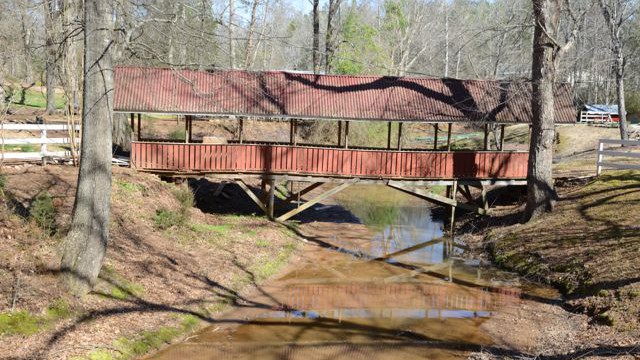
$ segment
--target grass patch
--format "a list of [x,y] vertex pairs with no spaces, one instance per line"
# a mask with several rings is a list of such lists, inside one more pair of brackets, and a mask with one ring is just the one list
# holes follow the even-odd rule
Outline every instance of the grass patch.
[[[46,94],[43,92],[32,90],[26,90],[25,95],[24,103],[20,104],[21,96],[21,90],[17,89],[13,92],[13,96],[11,98],[12,106],[23,106],[39,108],[46,108]],[[63,109],[65,104],[65,100],[63,96],[59,94],[55,94],[54,99],[55,109]]]
[[181,336],[194,330],[197,326],[199,322],[198,318],[192,315],[183,315],[178,326],[167,326],[152,330],[145,331],[133,338],[127,337],[119,337],[113,344],[113,350],[109,349],[97,349],[82,357],[74,357],[75,360],[128,360],[138,358],[152,351],[157,350],[162,346],[171,342]]
[[296,248],[296,244],[292,242],[285,245],[280,249],[276,256],[270,256],[265,258],[252,268],[252,273],[254,274],[256,281],[262,281],[276,274],[280,269],[280,268],[286,264],[290,256]]
[[197,233],[214,233],[218,234],[223,235],[227,234],[231,229],[230,225],[226,224],[217,225],[203,224],[197,223],[193,223],[189,226],[191,230]]
[[7,152],[38,152],[39,150],[32,144],[24,144],[20,145],[5,145],[4,147],[4,151]]
[[110,265],[104,265],[100,274],[100,278],[106,282],[109,287],[109,294],[102,294],[103,296],[119,300],[125,300],[134,297],[139,298],[143,296],[145,292],[145,290],[143,286],[130,281],[118,274],[116,272]]
[[255,241],[255,245],[260,248],[265,248],[269,247],[270,243],[267,240],[263,239],[258,239]]
[[52,326],[56,322],[62,319],[70,317],[72,313],[67,302],[61,299],[55,302],[47,309],[43,315],[36,315],[24,310],[22,311],[0,313],[0,336],[9,335],[22,335],[26,336],[33,335]]
[[143,185],[130,182],[123,180],[116,180],[115,182],[118,189],[125,193],[130,194],[138,192],[144,193],[146,191],[146,187]]

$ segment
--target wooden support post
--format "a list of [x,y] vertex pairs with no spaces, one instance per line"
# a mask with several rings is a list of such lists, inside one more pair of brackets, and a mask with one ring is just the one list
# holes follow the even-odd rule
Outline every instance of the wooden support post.
[[483,150],[486,151],[488,150],[489,146],[489,134],[488,136],[489,130],[489,125],[490,124],[486,123],[484,125],[484,141]]
[[388,122],[387,141],[387,149],[391,149],[391,144],[392,126],[392,122],[390,121]]
[[505,132],[505,126],[503,123],[501,126],[500,143],[500,151],[504,151]]
[[[451,238],[453,239],[453,237],[455,233],[455,215],[456,205],[452,205],[451,208],[450,229]],[[452,190],[452,194],[451,198],[453,202],[457,204],[456,198],[457,192],[457,180],[453,180]]]
[[275,187],[276,179],[272,178],[268,180],[269,190],[267,204],[268,204],[267,211],[268,209],[267,215],[270,220],[274,220],[275,198]]
[[266,206],[244,182],[242,179],[237,179],[236,182],[241,188],[260,209],[264,211],[265,214],[269,214]]
[[464,185],[464,187],[460,187],[459,185],[459,190],[467,200],[468,201],[471,203],[475,202],[475,201],[472,196],[468,185]]
[[241,145],[243,142],[243,127],[244,119],[241,117],[239,117],[238,130],[238,140]]
[[140,141],[141,139],[141,115],[142,114],[138,113],[137,120],[137,129],[138,127],[137,140]]
[[130,116],[130,121],[131,131],[135,131],[135,117],[134,113],[131,113]]
[[301,196],[302,196],[317,188],[323,184],[322,182],[316,182],[295,193],[290,194],[285,200],[284,198],[284,202],[289,203],[295,200],[299,200]]
[[297,208],[290,211],[282,215],[276,219],[276,221],[283,222],[287,220],[305,210],[311,207],[322,200],[343,190],[353,184],[355,182],[345,182],[333,188],[310,200]]
[[486,187],[483,185],[481,185],[481,196],[482,208],[486,211],[488,211],[488,208],[487,191]]
[[289,144],[292,145],[293,145],[294,141],[294,128],[293,119],[290,119],[290,139]]
[[399,122],[398,125],[398,136],[397,149],[398,151],[402,150],[402,127],[403,123],[401,122]]
[[434,125],[434,150],[437,150],[438,148],[438,141],[439,125],[440,124],[436,123]]
[[452,127],[452,123],[448,123],[447,138],[447,151],[451,151],[451,143]]
[[297,137],[298,127],[298,123],[297,119],[294,119],[293,122],[293,145],[296,146],[297,146]]
[[349,145],[349,121],[346,121],[345,124],[345,137],[344,148],[347,149]]
[[341,147],[342,141],[342,121],[338,121],[338,141],[337,146],[340,147]]

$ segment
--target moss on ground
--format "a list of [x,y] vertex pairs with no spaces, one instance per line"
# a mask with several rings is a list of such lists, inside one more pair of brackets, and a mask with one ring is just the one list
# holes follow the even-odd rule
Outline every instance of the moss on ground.
[[46,309],[43,314],[34,314],[28,311],[24,310],[12,312],[6,312],[0,313],[0,336],[9,335],[22,335],[26,336],[33,335],[52,326],[58,321],[70,317],[72,312],[67,302],[61,299],[59,299]]

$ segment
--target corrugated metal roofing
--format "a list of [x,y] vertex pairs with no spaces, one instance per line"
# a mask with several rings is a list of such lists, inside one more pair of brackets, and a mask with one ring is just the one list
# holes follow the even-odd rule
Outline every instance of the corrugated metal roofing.
[[[214,70],[210,71],[180,70],[164,68],[115,67],[115,80],[114,110],[118,112],[153,112],[158,113],[234,115],[328,119],[446,122],[477,121],[494,121],[502,123],[531,122],[531,85],[525,82],[442,79],[418,77],[357,76],[304,74],[279,71],[254,72],[238,70]],[[571,88],[567,85],[560,85],[556,91],[556,123],[576,122],[576,114],[572,99]]]
[[608,113],[614,115],[618,115],[618,105],[593,104],[592,105],[588,104],[585,104],[584,107],[585,110],[591,112],[597,112]]

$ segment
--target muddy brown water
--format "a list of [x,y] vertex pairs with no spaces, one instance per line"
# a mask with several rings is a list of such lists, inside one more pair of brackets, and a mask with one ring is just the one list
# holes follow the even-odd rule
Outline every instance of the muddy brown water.
[[[241,299],[238,306],[221,316],[220,321],[151,357],[157,359],[446,359],[464,358],[470,353],[499,343],[484,328],[484,324],[507,307],[519,306],[528,295],[550,299],[558,296],[555,292],[526,283],[512,274],[501,272],[480,261],[464,257],[464,242],[446,237],[443,231],[443,221],[434,217],[429,207],[405,195],[383,187],[355,186],[339,194],[336,201],[358,218],[360,223],[347,222],[315,222],[303,225],[300,230],[310,239],[301,256],[293,261],[278,278],[259,288],[251,295]],[[332,211],[331,207],[319,205],[314,211]]]

